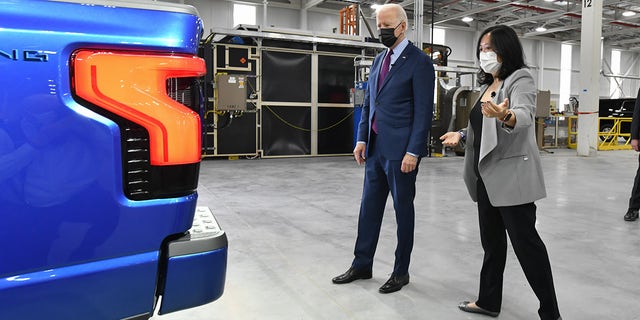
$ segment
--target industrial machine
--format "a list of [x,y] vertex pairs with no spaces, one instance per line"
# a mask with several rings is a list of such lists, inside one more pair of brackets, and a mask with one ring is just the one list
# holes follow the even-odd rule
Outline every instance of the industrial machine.
[[206,78],[203,157],[274,157],[336,155],[350,154],[353,149],[355,111],[351,100],[354,83],[354,58],[359,57],[373,57],[383,46],[377,43],[366,43],[360,35],[320,34],[304,31],[241,25],[233,29],[214,29],[201,47],[200,54],[205,60],[209,74]]
[[354,110],[353,123],[354,127],[353,146],[357,141],[357,133],[358,127],[361,117],[365,94],[368,84],[368,78],[371,70],[371,66],[374,58],[370,57],[359,56],[354,58],[354,86],[352,92],[352,98]]
[[[455,67],[448,66],[448,58],[451,53],[451,48],[442,45],[428,44],[423,44],[424,51],[431,56],[434,63],[434,68],[436,72],[436,82],[434,96],[434,114],[430,136],[430,155],[435,156],[446,155],[446,147],[443,146],[439,138],[445,133],[451,131],[456,131],[462,128],[466,127],[470,110],[472,103],[476,101],[479,95],[478,88],[474,86],[478,69],[474,67],[459,66]],[[463,155],[464,151],[461,145],[453,148],[454,152],[459,155]]]

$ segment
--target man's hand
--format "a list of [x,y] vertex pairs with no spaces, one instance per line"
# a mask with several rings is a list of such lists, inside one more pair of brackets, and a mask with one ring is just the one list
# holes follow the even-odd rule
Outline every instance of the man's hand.
[[632,149],[635,151],[640,151],[639,143],[639,139],[632,139],[631,142]]
[[407,173],[411,172],[416,169],[418,160],[418,158],[409,154],[405,154],[403,158],[401,166],[401,170],[403,173]]
[[356,162],[360,165],[364,164],[366,156],[366,144],[364,143],[357,143],[353,151],[354,157]]

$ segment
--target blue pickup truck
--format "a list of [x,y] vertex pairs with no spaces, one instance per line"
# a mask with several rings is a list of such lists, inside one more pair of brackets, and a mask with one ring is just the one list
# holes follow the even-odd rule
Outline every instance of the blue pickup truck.
[[202,22],[194,8],[186,5],[148,1],[42,1],[2,0],[0,7],[0,319],[121,319],[138,320],[207,303],[219,298],[224,290],[227,256],[227,239],[210,210],[197,204],[197,190],[201,152],[201,78],[206,72],[205,63],[197,54],[202,32]]

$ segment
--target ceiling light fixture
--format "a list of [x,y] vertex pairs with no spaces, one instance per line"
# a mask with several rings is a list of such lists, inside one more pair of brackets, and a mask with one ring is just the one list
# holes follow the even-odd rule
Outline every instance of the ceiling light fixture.
[[468,22],[472,22],[474,19],[472,17],[466,16],[462,18],[462,21],[468,23]]
[[636,12],[632,11],[626,11],[621,14],[625,17],[630,17],[636,15]]
[[545,2],[553,2],[556,0],[545,0]]
[[537,32],[542,32],[547,31],[547,28],[543,27],[545,26],[541,26],[539,27],[538,27],[534,30]]

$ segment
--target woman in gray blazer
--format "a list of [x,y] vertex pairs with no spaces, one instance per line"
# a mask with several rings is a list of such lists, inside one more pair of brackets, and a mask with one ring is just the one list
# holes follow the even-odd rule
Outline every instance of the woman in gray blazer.
[[536,87],[532,77],[526,68],[522,46],[514,30],[507,26],[497,25],[484,30],[478,42],[476,55],[480,62],[481,69],[478,79],[481,85],[481,96],[474,104],[469,116],[468,127],[458,132],[449,132],[440,137],[445,146],[454,146],[465,140],[464,180],[472,200],[477,202],[481,240],[484,251],[484,258],[480,276],[479,298],[474,302],[464,301],[459,306],[460,310],[497,317],[501,309],[503,277],[507,254],[507,233],[527,279],[540,302],[538,313],[541,319],[561,320],[557,302],[549,259],[546,248],[535,227],[536,209],[534,201],[544,198],[546,194],[538,148],[535,139],[534,125],[536,102]]

